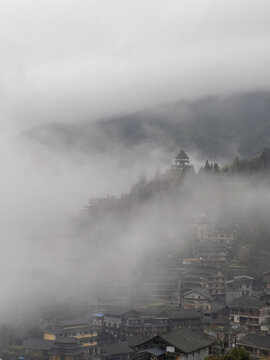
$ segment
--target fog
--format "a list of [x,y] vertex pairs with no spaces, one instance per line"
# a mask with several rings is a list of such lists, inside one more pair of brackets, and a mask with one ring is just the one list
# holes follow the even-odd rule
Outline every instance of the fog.
[[[199,3],[194,1],[149,1],[142,3],[135,1],[47,1],[42,4],[35,1],[3,1],[0,5],[0,41],[1,151],[0,155],[1,165],[1,260],[0,264],[1,284],[0,315],[2,321],[15,321],[44,305],[63,299],[93,300],[96,294],[96,285],[104,282],[104,286],[113,278],[125,282],[131,278],[148,255],[161,251],[184,251],[190,234],[185,222],[188,216],[206,213],[215,221],[227,216],[231,220],[253,216],[253,210],[260,215],[269,211],[269,187],[262,182],[254,183],[237,177],[224,179],[204,178],[200,182],[187,178],[177,193],[158,195],[146,203],[134,202],[125,217],[121,211],[94,220],[83,210],[89,199],[111,195],[118,197],[129,192],[131,187],[143,176],[149,181],[154,178],[158,166],[162,174],[168,169],[175,154],[172,150],[154,147],[149,142],[132,147],[120,145],[114,152],[102,153],[75,150],[59,151],[21,136],[21,131],[33,126],[51,122],[74,123],[83,120],[93,121],[106,116],[138,110],[167,101],[177,101],[183,98],[196,98],[210,94],[223,94],[269,87],[269,38],[270,26],[268,16],[270,5],[268,1],[233,1],[219,2],[207,0]],[[189,155],[196,170],[200,167],[202,155],[197,151]],[[110,145],[110,139],[104,135],[99,147]],[[176,232],[176,240],[171,240],[170,232]]]
[[257,88],[269,88],[269,34],[270,28],[268,16],[270,6],[268,0],[250,1],[245,0],[220,2],[213,0],[195,1],[173,0],[169,2],[161,0],[150,0],[145,2],[118,0],[111,2],[101,0],[81,1],[47,1],[42,4],[33,0],[22,1],[16,0],[2,0],[0,6],[0,20],[1,32],[0,41],[1,53],[0,66],[1,122],[11,129],[52,121],[76,121],[87,118],[92,119],[102,116],[136,110],[162,102],[202,96],[208,94],[226,93]]
[[[207,214],[212,221],[232,222],[246,222],[256,217],[267,226],[268,219],[270,193],[268,184],[259,179],[248,179],[236,177],[188,176],[180,186],[171,191],[156,193],[149,201],[138,198],[133,187],[133,194],[125,204],[125,195],[143,175],[149,182],[156,176],[157,164],[162,174],[167,172],[174,154],[165,153],[147,146],[134,148],[130,150],[125,149],[110,156],[72,152],[68,154],[57,152],[35,142],[14,139],[4,146],[10,151],[2,153],[2,163],[7,164],[1,180],[1,321],[18,321],[45,306],[52,305],[64,300],[95,303],[97,296],[105,292],[107,298],[110,287],[115,291],[121,284],[128,289],[133,284],[134,276],[140,276],[140,272],[152,267],[158,257],[174,256],[179,265],[189,245],[190,233],[190,216]],[[83,209],[87,205],[89,198],[103,197],[109,195],[124,199],[111,211],[103,210],[97,215]],[[196,165],[196,158],[191,156],[191,162]],[[140,295],[143,296],[144,288],[141,284]]]

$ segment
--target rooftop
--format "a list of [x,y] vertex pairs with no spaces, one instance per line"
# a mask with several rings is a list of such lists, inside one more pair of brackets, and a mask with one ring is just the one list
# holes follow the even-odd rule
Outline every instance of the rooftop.
[[229,305],[229,307],[233,308],[237,307],[246,308],[257,309],[261,309],[264,305],[265,307],[265,302],[254,296],[251,296],[245,295],[243,296],[238,298],[231,301]]
[[158,336],[162,339],[182,352],[187,353],[193,352],[200,349],[207,347],[213,344],[213,340],[212,340],[207,337],[202,333],[198,332],[194,332],[190,330],[185,328],[186,329],[181,329],[164,334]]
[[270,335],[266,335],[257,333],[249,333],[237,342],[240,345],[244,345],[261,349],[270,350]]
[[213,313],[217,313],[226,308],[227,306],[224,304],[218,301],[213,301],[211,305],[212,314]]
[[64,327],[69,326],[86,325],[89,323],[89,320],[85,319],[68,319],[66,320],[60,320],[56,322],[57,325],[64,326]]
[[114,355],[131,353],[134,351],[129,347],[127,342],[119,342],[121,343],[107,344],[103,345],[102,347],[102,351],[106,353],[108,355]]
[[144,343],[152,338],[151,336],[147,336],[139,335],[137,336],[131,336],[127,337],[127,343],[129,347],[136,347],[141,344]]
[[118,307],[113,307],[113,308],[107,311],[106,311],[104,315],[106,316],[110,315],[114,316],[121,317],[129,315],[136,316],[139,314],[138,311],[135,310],[130,308]]
[[83,353],[83,351],[79,343],[73,338],[66,338],[64,339],[59,340],[61,339],[55,341],[52,347],[49,351],[49,354],[55,355],[57,354],[64,355],[68,355],[72,356],[79,355]]
[[51,340],[46,340],[35,338],[28,338],[24,343],[24,348],[29,349],[48,350],[46,351],[50,350],[53,345],[55,341]]
[[191,294],[193,292],[195,292],[200,295],[210,300],[211,299],[210,294],[209,294],[202,289],[200,288],[196,288],[192,289],[185,293],[184,293],[183,297],[184,296]]
[[184,319],[199,318],[202,316],[194,309],[186,309],[182,308],[178,307],[180,308],[169,308],[165,310],[165,312],[171,320],[172,319]]

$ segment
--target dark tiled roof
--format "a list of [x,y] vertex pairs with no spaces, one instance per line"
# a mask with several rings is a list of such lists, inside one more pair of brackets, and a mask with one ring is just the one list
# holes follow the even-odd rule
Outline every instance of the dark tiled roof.
[[127,342],[129,347],[135,347],[150,340],[153,337],[149,336],[137,335],[139,336],[133,336],[127,337]]
[[49,351],[49,354],[56,355],[54,354],[67,355],[78,355],[83,353],[83,350],[79,343],[73,338],[67,338],[63,339],[55,341],[52,347]]
[[102,351],[109,355],[114,355],[131,353],[134,351],[129,347],[127,342],[119,342],[121,343],[107,344],[103,345],[102,347]]
[[176,155],[175,159],[180,160],[189,160],[189,157],[184,150],[180,150],[180,152]]
[[187,292],[183,295],[184,297],[189,294],[193,292],[195,292],[204,297],[210,300],[211,298],[210,294],[209,294],[202,289],[200,288],[195,288],[193,289],[192,289]]
[[86,323],[85,327],[81,328],[72,327],[70,328],[61,327],[61,326],[53,324],[52,327],[48,326],[44,329],[45,334],[46,333],[58,335],[61,334],[65,334],[72,333],[80,331],[89,331],[93,332],[96,331],[96,327],[95,329],[92,325],[87,325]]
[[60,320],[55,323],[58,324],[58,325],[66,327],[67,326],[77,326],[75,325],[81,326],[86,325],[90,322],[86,319],[69,319],[65,320]]
[[265,302],[264,301],[257,298],[258,297],[245,295],[243,296],[238,298],[231,301],[229,305],[232,308],[236,308],[240,307],[242,308],[261,309],[265,304]]
[[29,349],[49,350],[50,350],[53,345],[55,341],[51,340],[46,340],[35,338],[28,338],[24,343],[24,348]]
[[192,309],[174,308],[170,308],[166,310],[165,311],[165,312],[171,320],[172,319],[191,319],[200,318],[201,316],[196,310]]
[[139,313],[135,310],[130,308],[116,307],[105,312],[104,316],[109,315],[123,317],[125,315],[133,314],[135,315]]
[[181,352],[186,353],[194,352],[195,351],[204,348],[213,344],[213,340],[211,340],[203,334],[198,332],[194,332],[188,329],[180,329],[175,331],[160,335],[159,336],[160,338],[176,348]]
[[228,307],[224,304],[218,301],[213,301],[211,305],[211,309],[213,313],[215,313],[219,312],[224,309]]
[[240,340],[238,342],[239,345],[244,345],[253,347],[261,349],[265,349],[270,350],[270,335],[266,335],[257,333],[250,333],[248,334]]
[[166,310],[171,307],[167,306],[161,305],[163,306],[149,306],[145,308],[141,308],[137,311],[139,311],[141,316],[143,317],[148,316],[148,317],[152,316],[156,316],[156,317],[160,315]]

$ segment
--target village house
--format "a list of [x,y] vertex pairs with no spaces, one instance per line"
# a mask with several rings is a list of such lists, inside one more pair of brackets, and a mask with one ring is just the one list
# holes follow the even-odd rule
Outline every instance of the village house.
[[211,352],[211,348],[214,342],[214,341],[205,336],[204,334],[196,332],[192,332],[191,330],[185,328],[159,335],[139,345],[137,352],[137,358],[138,360],[142,359],[146,360],[155,359],[168,359],[168,358],[188,360],[193,359],[197,360],[201,360],[208,356]]
[[78,360],[82,359],[85,352],[80,343],[73,338],[64,338],[56,340],[47,340],[35,338],[30,338],[25,341],[23,346],[25,350],[25,354],[27,359],[38,360],[44,359],[53,360]]
[[94,354],[97,352],[98,340],[98,333],[96,329],[91,325],[87,319],[73,319],[71,320],[66,320],[56,321],[49,324],[45,326],[43,336],[44,340],[56,340],[68,338],[75,338],[79,342],[82,347],[84,352],[90,354]]
[[[119,309],[112,309],[105,314],[104,315],[104,331],[111,336],[111,341],[120,340],[124,340],[129,337],[134,336],[153,336],[170,331],[171,330],[183,327],[187,327],[196,330],[202,329],[202,316],[194,309],[185,309],[180,307],[170,306],[156,306],[154,307],[142,308],[137,310],[131,309],[127,311]],[[100,323],[97,317],[95,317],[95,323]]]
[[181,328],[187,327],[193,330],[200,330],[202,327],[202,316],[199,312],[194,309],[185,309],[180,307],[174,308],[171,307],[167,309],[166,308],[165,312],[169,318],[168,326],[168,330],[172,331],[173,330]]
[[210,295],[214,299],[225,299],[226,292],[225,291],[225,277],[222,271],[218,267],[211,265],[207,264],[203,259],[184,259],[183,263],[184,267],[181,274],[178,276],[180,277],[179,284],[179,290],[181,294],[182,294],[194,288],[201,288]]
[[60,339],[55,341],[48,353],[49,355],[49,360],[78,360],[83,359],[84,350],[83,349],[79,343],[73,338],[63,338],[65,339]]
[[197,288],[198,289],[193,289],[183,294],[182,301],[182,305],[184,309],[195,309],[200,311],[203,313],[210,313],[211,311],[211,299],[210,295],[201,289]]
[[200,216],[199,218],[195,219],[194,223],[194,227],[197,235],[197,237],[200,242],[211,241],[212,243],[217,242],[226,244],[231,245],[236,239],[239,231],[238,226],[234,224],[232,225],[224,224],[212,223],[208,220],[207,216]]
[[181,307],[167,306],[163,306],[159,307],[156,307],[152,309],[141,309],[140,311],[142,320],[144,318],[144,324],[151,324],[150,331],[148,332],[144,332],[144,335],[149,335],[154,336],[158,334],[167,332],[178,328],[187,327],[196,330],[200,330],[202,326],[202,317],[200,313],[193,309],[185,309]]
[[264,320],[270,317],[270,306],[265,303],[265,301],[261,300],[254,296],[243,295],[242,297],[235,299],[229,304],[230,310],[230,317],[234,322],[247,327],[249,330],[258,331],[260,330],[260,327]]
[[25,341],[24,342],[23,346],[25,355],[30,359],[35,359],[48,358],[48,353],[49,351],[52,347],[55,341],[53,340],[47,340],[36,338],[30,338]]
[[215,266],[219,266],[225,263],[227,259],[228,255],[228,247],[225,243],[215,242],[214,242],[210,240],[206,240],[208,241],[200,242],[195,242],[193,246],[193,250],[192,252],[193,256],[201,260],[205,264]]
[[241,338],[242,339],[237,340],[237,347],[242,348],[249,352],[252,357],[253,358],[257,359],[262,358],[268,358],[270,355],[270,335],[265,334],[253,333],[248,333],[248,334]]
[[112,340],[114,339],[123,340],[127,336],[131,336],[141,334],[141,330],[143,325],[143,321],[140,317],[139,312],[133,309],[125,310],[127,309],[121,308],[113,308],[104,314],[104,329],[106,333],[110,334]]
[[219,319],[228,320],[230,311],[228,306],[225,304],[219,301],[215,301],[217,300],[211,302],[211,318],[214,319]]
[[245,295],[251,296],[252,294],[252,283],[254,279],[253,277],[247,276],[237,276],[233,279],[225,282],[226,290],[226,302],[229,303],[233,300],[242,296]]

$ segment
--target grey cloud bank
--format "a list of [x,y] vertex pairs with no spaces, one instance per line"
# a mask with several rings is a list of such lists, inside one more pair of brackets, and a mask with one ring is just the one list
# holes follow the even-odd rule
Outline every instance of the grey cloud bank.
[[166,101],[200,96],[211,93],[225,93],[237,90],[269,87],[269,42],[270,28],[268,16],[270,6],[268,1],[234,1],[218,2],[213,0],[197,1],[125,1],[121,0],[109,1],[44,1],[1,1],[0,10],[1,35],[0,40],[1,53],[0,68],[0,92],[2,100],[1,113],[1,122],[11,129],[22,128],[42,122],[53,121],[73,121],[129,111]]

